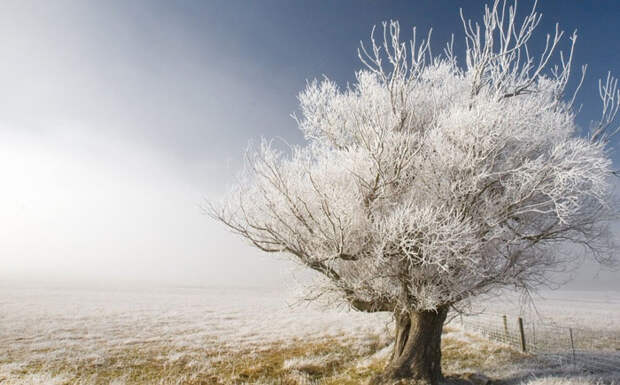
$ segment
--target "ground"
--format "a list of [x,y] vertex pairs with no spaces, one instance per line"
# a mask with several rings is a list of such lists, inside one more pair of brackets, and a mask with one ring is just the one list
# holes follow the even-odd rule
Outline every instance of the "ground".
[[[283,300],[283,290],[202,288],[115,288],[35,287],[0,287],[0,346],[8,348],[0,350],[0,385],[34,384],[67,385],[113,384],[120,385],[145,384],[343,384],[362,384],[383,367],[389,354],[391,339],[389,315],[383,314],[367,314],[302,305],[291,306],[291,302]],[[521,352],[507,345],[490,341],[478,334],[463,330],[455,320],[443,331],[443,371],[452,379],[474,379],[482,373],[498,384],[575,385],[620,381],[620,372],[603,374],[585,373],[576,367],[562,367]]]

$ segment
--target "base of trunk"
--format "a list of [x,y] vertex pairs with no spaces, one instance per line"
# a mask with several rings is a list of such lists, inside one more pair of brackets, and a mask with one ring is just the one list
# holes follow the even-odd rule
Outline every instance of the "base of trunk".
[[395,315],[396,325],[396,335],[393,352],[390,361],[383,372],[370,381],[370,385],[381,385],[397,383],[401,380],[406,380],[408,384],[436,385],[443,378],[441,370],[441,335],[448,309],[443,307],[435,311],[412,311],[404,312]]

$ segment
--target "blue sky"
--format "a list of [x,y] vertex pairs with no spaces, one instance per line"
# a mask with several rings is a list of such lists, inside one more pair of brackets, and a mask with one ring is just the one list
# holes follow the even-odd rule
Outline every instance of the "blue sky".
[[[464,46],[458,8],[462,7],[467,18],[480,19],[483,3],[475,1],[274,1],[76,1],[61,0],[52,2],[4,1],[0,4],[0,169],[5,187],[0,194],[0,208],[6,213],[0,221],[0,275],[32,278],[137,279],[198,284],[269,284],[282,279],[286,264],[278,259],[262,256],[202,216],[198,206],[204,197],[219,197],[240,166],[240,160],[249,141],[264,137],[280,137],[297,144],[302,138],[289,115],[297,110],[296,96],[308,80],[326,75],[344,86],[361,66],[355,54],[360,40],[367,40],[372,26],[384,20],[397,19],[406,38],[414,24],[420,33],[432,27],[435,51],[439,51],[454,32],[457,54]],[[540,46],[545,33],[553,31],[556,22],[569,33],[578,28],[579,38],[576,48],[576,67],[588,62],[588,74],[578,101],[584,106],[578,122],[585,127],[599,113],[596,80],[609,70],[620,76],[620,5],[613,1],[574,1],[541,1],[537,9],[544,14],[535,45]],[[532,2],[520,1],[520,11],[528,11]]]

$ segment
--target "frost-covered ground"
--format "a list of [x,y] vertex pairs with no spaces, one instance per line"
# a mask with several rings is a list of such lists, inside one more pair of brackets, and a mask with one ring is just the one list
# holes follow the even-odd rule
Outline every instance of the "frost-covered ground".
[[[571,365],[585,372],[604,373],[617,373],[620,367],[620,293],[612,291],[603,292],[589,291],[564,291],[548,291],[537,294],[532,301],[522,302],[517,295],[507,292],[495,297],[479,301],[473,307],[470,315],[461,318],[459,323],[469,330],[475,330],[494,340],[505,342],[520,350],[524,342],[527,350],[547,359]],[[521,339],[518,322],[519,317],[523,323],[524,341]]]
[[[0,289],[0,380],[13,379],[14,383],[23,383],[25,374],[46,373],[40,382],[36,376],[32,383],[49,383],[48,373],[59,374],[58,381],[63,384],[66,376],[84,378],[93,383],[107,383],[102,378],[118,375],[119,384],[133,373],[122,370],[123,362],[146,381],[149,368],[138,366],[164,366],[182,362],[188,374],[180,377],[174,372],[160,383],[175,381],[192,384],[193,374],[216,373],[219,359],[268,349],[277,346],[281,351],[298,345],[300,340],[306,343],[319,343],[329,341],[367,349],[387,343],[389,319],[384,313],[372,315],[314,308],[303,305],[291,306],[294,300],[283,294],[282,290],[254,289],[194,289],[190,288],[86,289],[41,287],[5,287]],[[98,368],[107,370],[111,368],[119,373],[102,373]],[[146,363],[147,357],[155,362]]]
[[97,354],[97,348],[148,342],[165,342],[171,346],[194,347],[216,346],[228,349],[239,349],[274,342],[287,342],[294,338],[321,339],[327,337],[362,336],[385,333],[390,319],[384,314],[361,314],[308,306],[276,289],[161,288],[119,289],[31,288],[1,288],[0,293],[0,337],[3,344],[9,342],[12,348],[36,346],[40,349],[56,349],[61,341],[64,348],[87,349],[90,354]]
[[509,293],[481,301],[474,305],[472,311],[473,315],[464,320],[471,322],[482,322],[491,328],[495,326],[501,334],[504,330],[502,318],[506,314],[508,329],[517,333],[517,318],[522,317],[528,342],[533,348],[537,347],[539,351],[575,350],[592,351],[599,350],[613,352],[620,367],[620,292],[608,291],[546,291],[538,294],[524,305],[516,295]]
[[510,316],[521,316],[526,320],[556,324],[562,326],[587,329],[594,329],[601,332],[610,332],[615,333],[620,332],[620,291],[594,291],[548,290],[532,294],[532,302],[523,303],[521,296],[508,292],[480,301],[474,306],[474,310],[495,313],[506,314]]
[[[320,383],[331,384],[356,384],[378,366],[388,351],[390,319],[386,314],[366,314],[295,304],[294,298],[277,289],[159,288],[82,288],[30,286],[0,287],[0,384],[131,384],[135,383],[190,384],[263,383],[274,373],[292,384],[310,383],[328,369],[331,373]],[[448,371],[454,373],[482,371],[489,376],[517,383],[530,381],[528,374],[540,376],[571,376],[572,381],[596,382],[591,378],[582,378],[579,371],[549,366],[498,344],[488,342],[452,326],[444,336]],[[616,296],[600,297],[590,293],[580,306],[568,306],[559,298],[539,307],[539,311],[561,320],[612,332],[620,330],[620,305],[610,310],[609,301],[618,301]],[[607,298],[608,302],[596,302],[601,298]],[[477,356],[471,352],[484,352]]]

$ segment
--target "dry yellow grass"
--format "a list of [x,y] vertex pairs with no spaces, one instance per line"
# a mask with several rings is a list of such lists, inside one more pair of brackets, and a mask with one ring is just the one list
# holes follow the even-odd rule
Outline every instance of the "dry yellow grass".
[[[42,359],[12,370],[10,377],[0,375],[0,384],[102,385],[107,384],[129,385],[158,384],[215,385],[270,384],[295,385],[315,384],[334,385],[354,385],[363,383],[383,369],[389,352],[388,343],[378,338],[368,338],[365,344],[348,344],[345,339],[333,338],[309,342],[300,339],[291,343],[274,343],[250,350],[230,351],[205,348],[189,350],[167,349],[159,345],[137,344],[129,348],[115,350],[105,357],[85,358],[80,362],[64,361],[61,356],[49,361]],[[443,347],[444,369],[447,374],[458,375],[473,371],[488,371],[526,357],[506,346],[489,342],[476,335],[463,333],[447,327]]]

